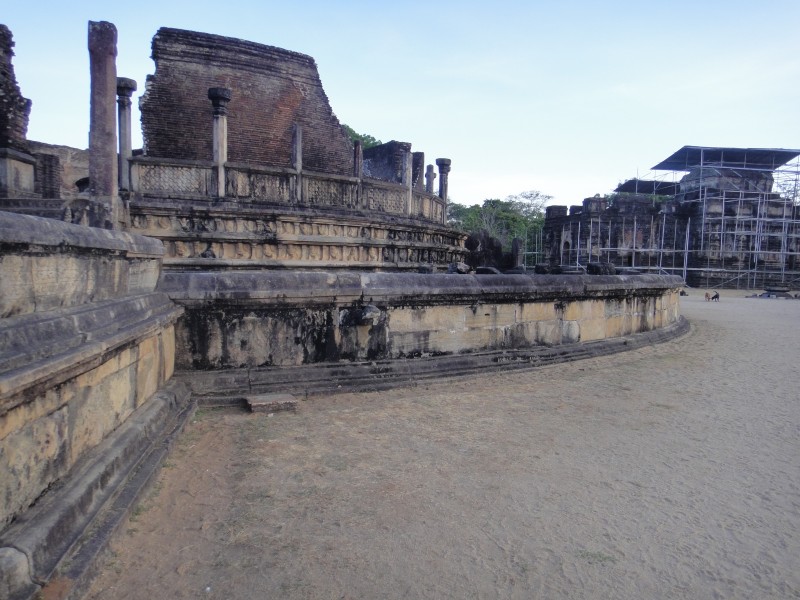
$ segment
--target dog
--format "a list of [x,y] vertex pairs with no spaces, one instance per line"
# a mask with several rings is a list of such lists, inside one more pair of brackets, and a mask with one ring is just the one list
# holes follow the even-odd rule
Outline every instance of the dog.
[[705,301],[707,302],[711,300],[711,294],[708,292],[706,292],[704,298],[705,296]]
[[720,297],[719,293],[715,291],[713,295],[711,296],[710,300],[713,301],[718,302],[720,301]]

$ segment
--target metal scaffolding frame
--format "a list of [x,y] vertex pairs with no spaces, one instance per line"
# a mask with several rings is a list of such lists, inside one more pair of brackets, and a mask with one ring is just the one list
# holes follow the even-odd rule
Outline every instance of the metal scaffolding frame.
[[[703,287],[734,287],[748,289],[771,286],[800,287],[800,150],[743,149],[687,146],[652,169],[669,172],[650,180],[631,180],[633,195],[643,202],[655,192],[669,188],[668,179],[684,183],[659,213],[642,222],[641,215],[618,215],[614,219],[600,215],[588,219],[569,219],[569,232],[561,232],[561,264],[584,269],[586,263],[599,260],[640,270],[680,275],[687,281]],[[623,236],[612,239],[612,228],[621,229]],[[587,226],[590,231],[587,239],[580,229]],[[638,193],[640,181],[645,194]],[[687,157],[685,165],[678,162]]]

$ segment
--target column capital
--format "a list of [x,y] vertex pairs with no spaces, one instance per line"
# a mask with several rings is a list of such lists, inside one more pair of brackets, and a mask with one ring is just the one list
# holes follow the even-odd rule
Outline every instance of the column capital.
[[131,99],[133,92],[137,90],[137,84],[135,80],[129,78],[117,77],[116,82],[117,103],[121,106],[129,107],[131,104]]
[[439,168],[440,173],[449,173],[451,169],[451,159],[447,158],[436,158],[436,164]]
[[133,92],[137,90],[137,82],[133,79],[128,78],[124,77],[117,77],[116,82],[117,90],[117,95],[121,97],[125,97],[130,98]]
[[208,89],[208,99],[211,100],[213,107],[213,114],[216,116],[227,115],[227,103],[231,100],[232,94],[231,90],[229,88],[221,87],[213,87]]

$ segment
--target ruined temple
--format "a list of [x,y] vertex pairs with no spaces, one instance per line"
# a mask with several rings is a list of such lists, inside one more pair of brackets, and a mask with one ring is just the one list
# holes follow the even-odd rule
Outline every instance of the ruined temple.
[[423,153],[411,153],[411,143],[391,142],[364,152],[350,141],[331,108],[312,57],[274,47],[214,35],[163,28],[153,38],[153,58],[157,66],[140,101],[144,150],[130,161],[130,207],[132,231],[165,240],[167,268],[203,267],[251,268],[288,267],[309,269],[352,268],[375,270],[416,270],[425,265],[444,266],[464,256],[462,235],[445,226],[446,184],[450,161],[440,161],[440,194],[420,187]]
[[[785,287],[800,279],[800,210],[794,200],[799,181],[797,165],[788,164],[800,157],[800,150],[684,146],[652,169],[682,173],[678,182],[633,179],[620,184],[611,196],[586,199],[577,207],[551,206],[547,208],[544,234],[549,262],[581,269],[591,262],[602,262],[643,271],[680,274],[690,286],[748,288]],[[783,190],[776,188],[776,179],[781,183]]]
[[0,598],[30,600],[51,580],[78,597],[107,544],[141,494],[198,403],[264,408],[272,393],[312,396],[347,389],[381,389],[426,378],[460,375],[483,369],[517,369],[625,350],[682,335],[689,327],[679,313],[679,276],[536,275],[519,268],[514,274],[447,274],[444,267],[465,257],[464,235],[444,224],[450,159],[437,157],[433,166],[407,142],[395,141],[367,150],[350,143],[329,106],[311,57],[259,44],[176,29],[160,29],[152,43],[156,67],[141,96],[144,149],[131,148],[131,102],[138,83],[116,74],[116,27],[111,23],[89,22],[88,43],[91,88],[89,152],[28,141],[23,130],[31,103],[21,96],[11,66],[11,36],[0,36],[4,120],[0,120],[0,525]]

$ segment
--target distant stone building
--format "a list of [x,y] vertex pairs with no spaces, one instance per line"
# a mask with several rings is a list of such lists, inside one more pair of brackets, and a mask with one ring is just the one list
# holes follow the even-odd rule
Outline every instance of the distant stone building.
[[610,197],[587,198],[579,207],[551,206],[547,208],[544,235],[546,251],[550,263],[581,268],[590,262],[606,262],[620,267],[682,275],[690,286],[743,288],[796,287],[800,277],[800,211],[796,202],[798,187],[797,150],[695,147],[685,146],[653,169],[686,172],[678,184],[634,179],[621,184]]

